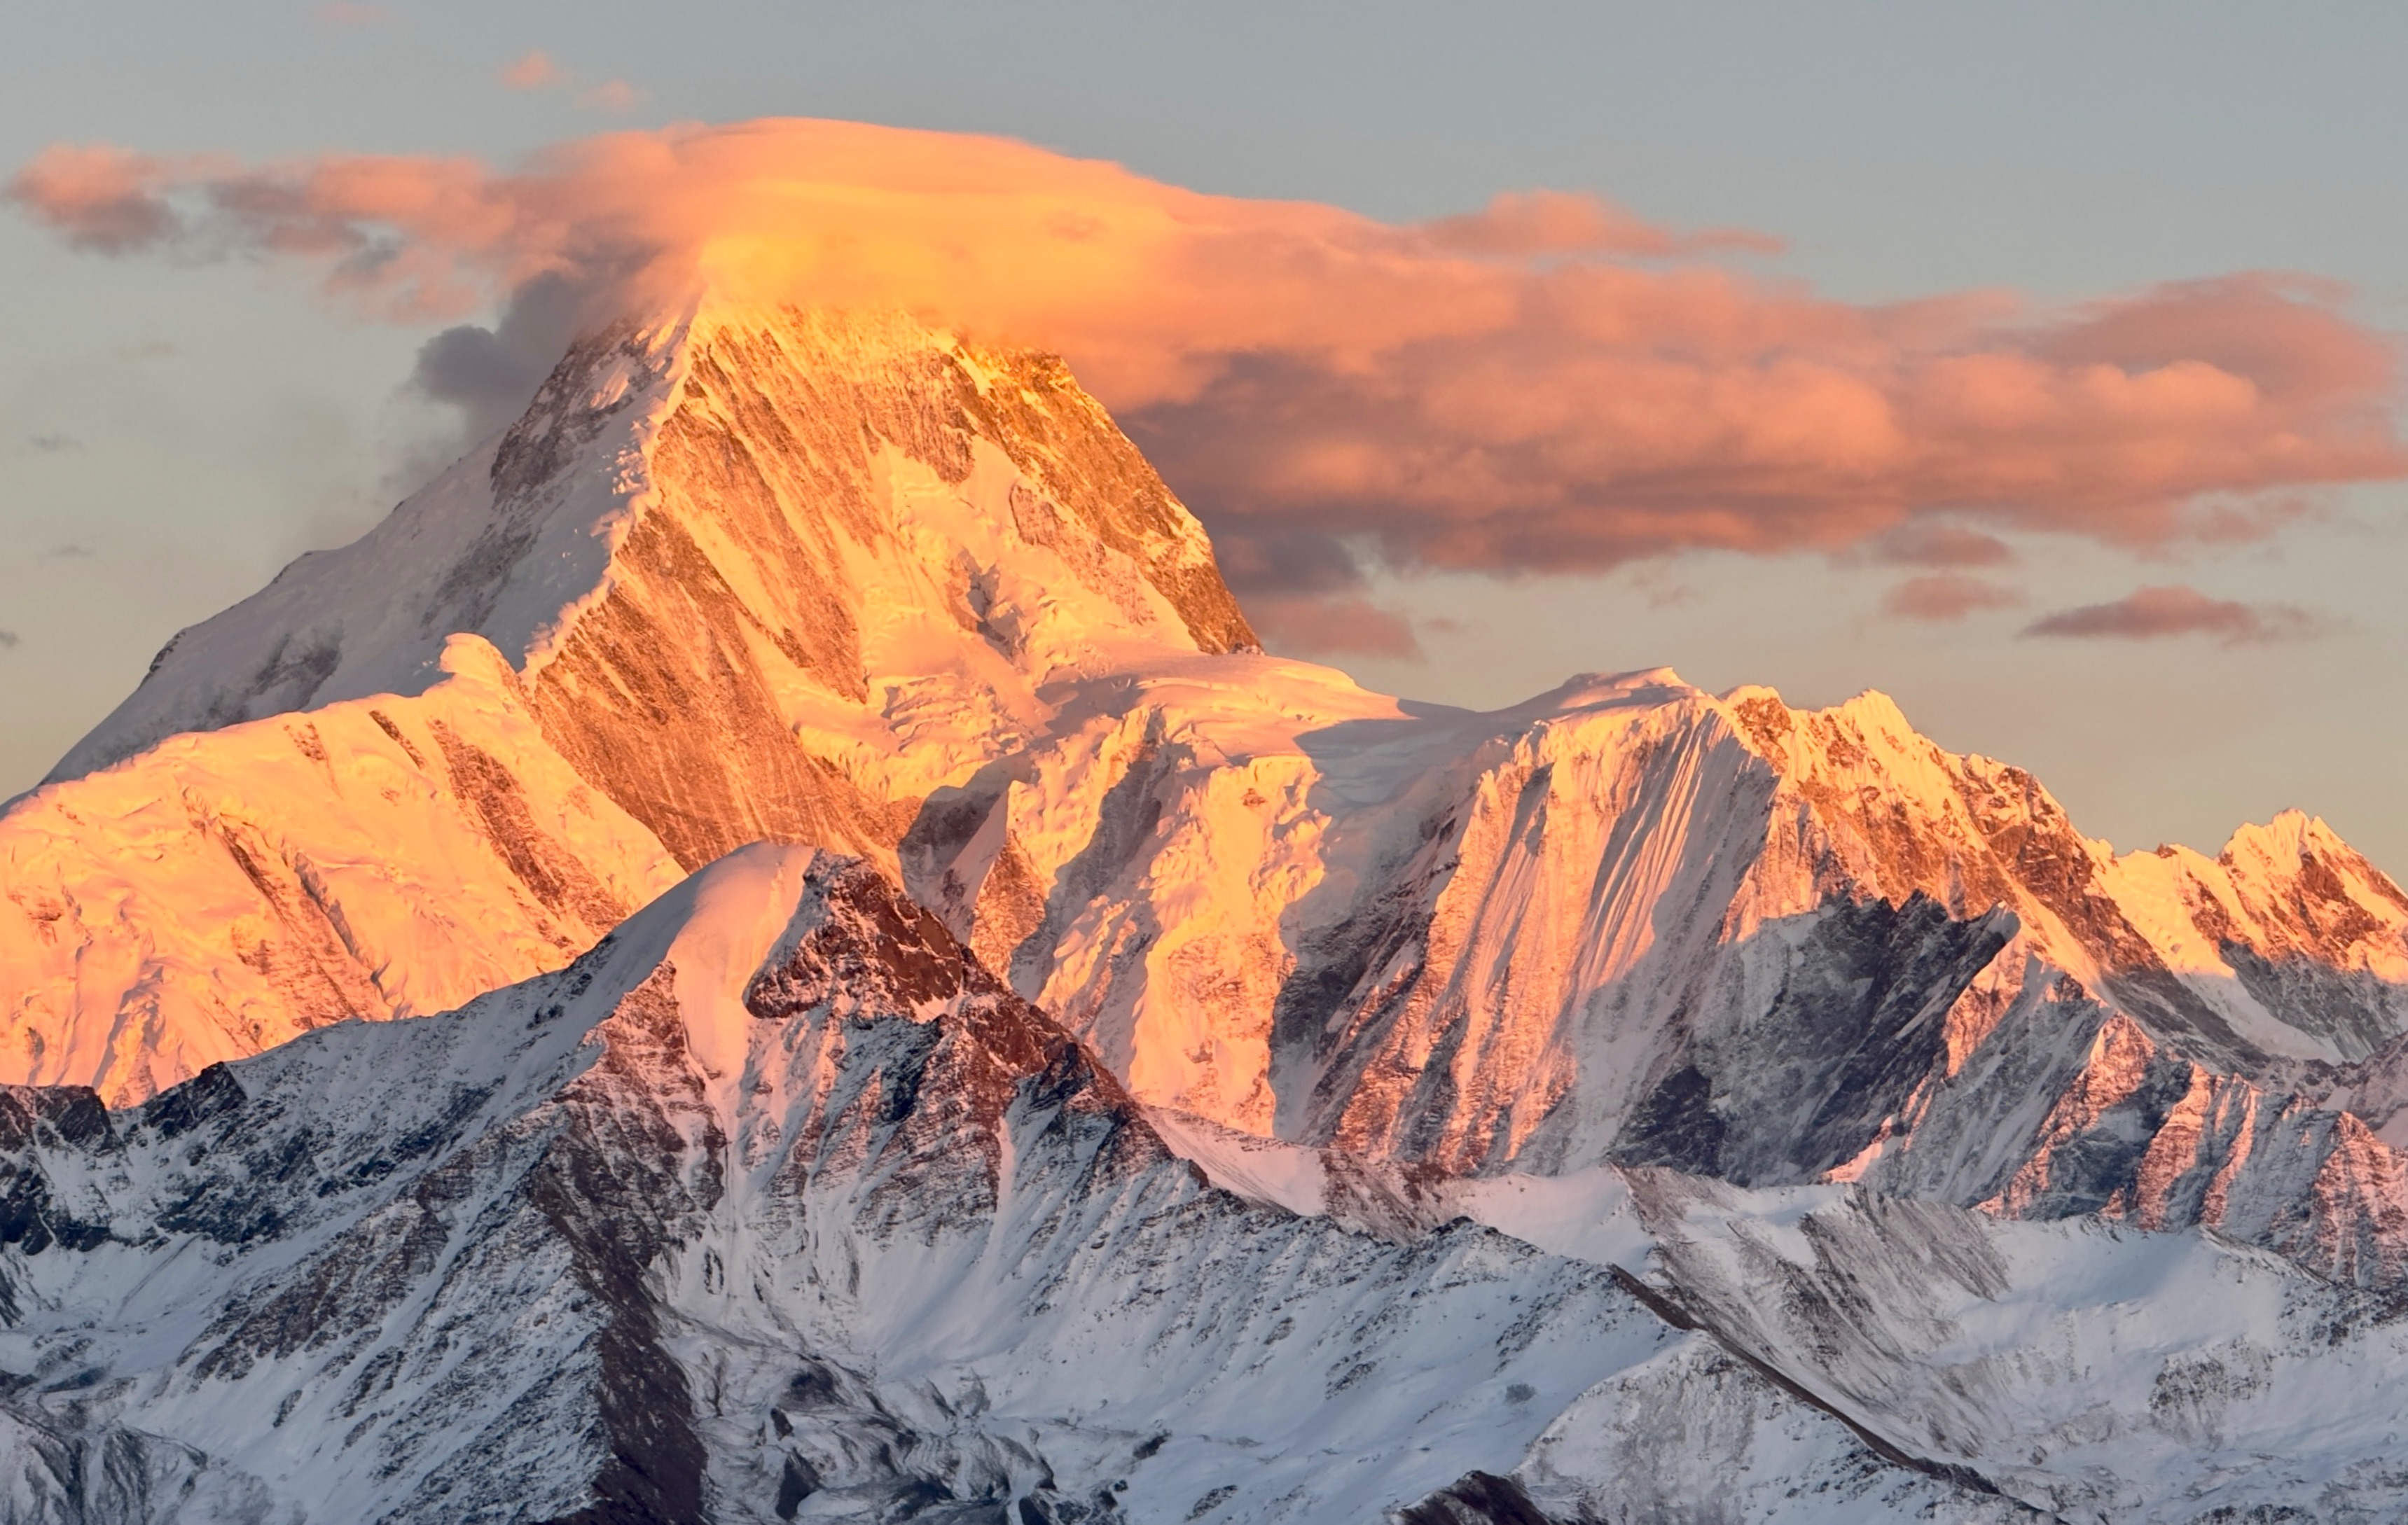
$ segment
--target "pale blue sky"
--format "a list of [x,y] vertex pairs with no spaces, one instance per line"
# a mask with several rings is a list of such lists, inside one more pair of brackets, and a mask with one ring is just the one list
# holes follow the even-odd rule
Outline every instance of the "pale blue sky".
[[[2352,281],[2362,319],[2408,330],[2408,196],[2396,164],[2408,130],[2408,8],[2392,6],[1784,4],[1387,6],[391,4],[374,25],[337,25],[301,4],[102,4],[0,16],[0,163],[62,140],[262,156],[335,150],[468,153],[495,161],[605,126],[795,113],[1011,135],[1215,192],[1326,200],[1394,221],[1465,210],[1511,187],[1597,190],[1657,221],[1756,227],[1791,243],[1767,268],[1858,301],[1997,285],[2063,299],[2250,267],[2302,268]],[[1940,741],[2033,766],[2089,830],[2128,848],[2177,838],[2213,850],[2231,825],[2293,804],[2323,813],[2394,872],[2408,873],[2408,813],[2397,805],[2408,740],[2398,700],[2407,635],[2401,487],[2352,492],[2325,517],[2265,543],[2155,562],[2074,541],[2026,541],[2019,579],[2039,609],[2111,598],[2150,581],[2317,608],[2338,627],[2319,639],[2226,648],[2197,637],[2136,646],[2016,639],[2032,608],[1930,628],[1874,616],[1890,574],[1808,558],[1685,557],[1595,579],[1392,578],[1382,597],[1460,628],[1424,631],[1426,661],[1348,663],[1375,685],[1459,703],[1502,704],[1579,670],[1670,663],[1708,687],[1766,680],[1804,703],[1882,686]],[[251,591],[297,550],[349,536],[400,494],[411,449],[437,429],[399,390],[423,332],[356,325],[261,267],[112,261],[71,253],[20,219],[0,215],[0,794],[27,784],[133,684],[165,636]],[[589,84],[624,78],[644,97],[619,116],[500,87],[495,71],[538,48]]]

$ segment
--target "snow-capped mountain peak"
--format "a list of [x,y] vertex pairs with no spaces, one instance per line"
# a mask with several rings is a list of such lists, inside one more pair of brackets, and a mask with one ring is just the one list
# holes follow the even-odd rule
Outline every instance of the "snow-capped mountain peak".
[[435,660],[451,634],[477,634],[502,652],[560,730],[592,745],[633,746],[595,732],[672,697],[761,709],[865,761],[896,766],[897,734],[943,725],[977,733],[1030,724],[1034,689],[1057,673],[1121,669],[1164,652],[1250,648],[1254,639],[1221,580],[1201,529],[1054,357],[977,345],[896,314],[762,308],[705,298],[674,318],[612,329],[572,347],[515,425],[482,443],[353,545],[301,557],[255,597],[175,637],[138,690],[53,770],[52,780],[80,777],[164,736],[376,693],[416,694],[439,678]]

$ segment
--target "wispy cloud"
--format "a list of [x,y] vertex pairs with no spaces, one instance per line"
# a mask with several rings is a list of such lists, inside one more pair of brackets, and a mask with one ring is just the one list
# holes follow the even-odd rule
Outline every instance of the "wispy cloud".
[[567,85],[570,77],[543,50],[531,50],[503,66],[496,75],[500,82],[509,89],[523,92],[536,92]]
[[163,340],[153,340],[119,348],[115,352],[117,359],[128,362],[143,362],[172,358],[179,353],[179,346],[171,342]]
[[615,114],[632,110],[646,98],[643,90],[623,78],[586,83],[543,50],[531,50],[503,66],[496,75],[502,84],[512,90],[528,93],[575,90],[574,102],[580,108]]
[[70,542],[55,546],[42,552],[38,559],[45,562],[91,559],[96,554],[91,547],[82,544]]
[[21,644],[20,636],[14,632],[7,629],[0,629],[0,648],[14,648]]
[[2140,588],[2122,599],[2070,608],[2036,620],[2021,633],[2027,636],[2141,640],[2205,634],[2229,645],[2310,637],[2326,633],[2329,622],[2307,610],[2289,605],[2259,605],[2215,599],[2186,585],[2163,585]]
[[1860,550],[1861,559],[1881,564],[1942,568],[2001,565],[2014,561],[2014,548],[1999,537],[1960,524],[1938,520],[1909,521],[1870,540]]
[[35,449],[48,453],[59,453],[79,448],[80,442],[73,436],[64,433],[52,432],[30,436],[28,442]]
[[1646,221],[1631,212],[1592,195],[1541,190],[1498,193],[1480,212],[1443,217],[1423,225],[1426,240],[1436,249],[1493,257],[1616,254],[1659,257],[1728,250],[1778,255],[1785,247],[1783,240],[1750,230],[1714,228],[1684,233]]
[[1880,607],[1885,616],[1928,622],[1957,621],[1975,612],[2017,606],[2026,601],[2015,590],[1959,573],[1942,573],[1907,578],[1887,591]]
[[[1933,571],[2002,564],[2013,532],[2071,533],[2128,549],[2276,534],[2315,487],[2407,475],[2395,341],[2355,321],[2340,287],[2290,274],[2246,272],[2053,307],[1987,290],[1871,306],[1732,267],[1716,251],[1771,241],[1660,227],[1596,196],[1528,192],[1438,221],[1391,225],[1326,205],[1208,195],[1009,140],[788,119],[603,135],[557,147],[508,172],[459,158],[340,156],[260,164],[54,147],[22,167],[9,193],[76,246],[103,252],[248,253],[316,269],[328,291],[372,314],[423,322],[514,295],[573,322],[671,300],[698,279],[767,299],[905,306],[983,335],[1061,350],[1229,546],[1313,543],[1347,563],[1365,546],[1397,567],[1581,571],[1690,549],[1844,553]],[[559,88],[566,71],[530,54],[521,77]],[[468,335],[490,355],[510,324]]]
[[1675,563],[1668,559],[1634,564],[1627,572],[1627,580],[1650,610],[1662,610],[1697,604],[1703,596],[1701,591],[1680,571]]

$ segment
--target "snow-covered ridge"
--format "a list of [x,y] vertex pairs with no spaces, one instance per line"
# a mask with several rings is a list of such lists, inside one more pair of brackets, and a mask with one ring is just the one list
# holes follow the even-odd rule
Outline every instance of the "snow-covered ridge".
[[[1842,1185],[1750,1190],[1660,1170],[1602,1166],[1554,1176],[1442,1176],[1220,1130],[1187,1116],[1155,1114],[1163,1135],[1224,1188],[1257,1201],[1324,1213],[1404,1241],[1466,1217],[1566,1257],[1615,1268],[1670,1320],[1707,1334],[1678,1390],[1658,1390],[1637,1375],[1606,1385],[1557,1417],[1510,1476],[1551,1519],[1611,1518],[1713,1454],[1730,1410],[1698,1400],[1708,1369],[1765,1372],[1848,1425],[1899,1472],[1956,1477],[1962,1489],[1930,1518],[2200,1522],[2258,1518],[2385,1518],[2408,1505],[2408,1491],[2390,1464],[2404,1361],[2396,1298],[2358,1293],[2209,1232],[2155,1233],[2093,1218],[2035,1224]],[[1785,1520],[1873,1506],[1813,1501],[1810,1465],[1785,1456],[1763,1425],[1737,1467],[1698,1489],[1733,1489],[1735,1518]],[[1748,1492],[1761,1476],[1793,1484],[1780,1498]]]
[[[1894,1445],[1926,1461],[1958,1466],[2049,1519],[2087,1522],[2387,1519],[2408,1507],[2408,1487],[2390,1461],[2405,1380],[2397,1303],[2336,1288],[2273,1255],[2202,1233],[2154,1233],[2092,1219],[2034,1224],[1850,1188],[1811,1187],[1756,1193],[1659,1172],[1606,1169],[1543,1181],[1518,1176],[1455,1185],[1462,1210],[1543,1247],[1584,1259],[1605,1250],[1635,1267],[1673,1309]],[[1579,1407],[1537,1446],[1519,1475],[1535,1497],[1552,1504],[1548,1470],[1558,1447],[1577,1452]]]
[[[1798,1520],[2017,1518],[1997,1501],[1871,1454],[1844,1424],[1738,1365],[1713,1339],[1668,1327],[1609,1270],[1464,1223],[1398,1245],[1221,1193],[1165,1147],[1108,1073],[863,864],[807,849],[757,847],[687,879],[572,966],[439,1017],[325,1029],[111,1115],[82,1091],[0,1091],[0,1160],[10,1209],[0,1243],[0,1498],[17,1518],[66,1520],[1014,1518],[1068,1522],[1370,1519],[1474,1475],[1510,1474],[1552,1427],[1598,1446],[1641,1394],[1658,1424],[1681,1412],[1716,1436],[1646,1479],[1646,1494],[1674,1512],[1707,1507],[1731,1458],[1777,1445],[1789,1473],[1756,1486],[1762,1500],[1809,1482],[1823,1504]],[[1623,1489],[1556,1444],[1546,1477],[1557,1492]]]
[[164,741],[130,763],[34,792],[0,820],[0,1080],[93,1087],[114,1105],[137,1102],[221,1061],[244,1057],[334,1021],[425,1015],[566,962],[680,877],[678,867],[650,831],[580,779],[548,746],[508,664],[480,638],[455,636],[440,658],[443,679],[416,697],[363,698]]
[[1214,686],[1178,675],[1096,691],[1049,743],[930,798],[902,854],[907,884],[1029,993],[1092,1040],[1143,1100],[1244,1130],[1461,1171],[1655,1163],[1751,1183],[1850,1178],[2015,1213],[2121,1212],[2155,1225],[2204,1221],[2287,1247],[2343,1276],[2386,1279],[2403,1264],[2401,1162],[2373,1134],[2400,1107],[2399,891],[2320,824],[2297,817],[2241,836],[2222,862],[2177,852],[2121,857],[2080,834],[2036,780],[2002,763],[1944,754],[1875,694],[1826,712],[1793,711],[1761,689],[1715,698],[1662,671],[1574,681],[1525,705],[1487,715],[1367,702],[1298,668]]
[[2399,1508],[2384,1428],[2408,1370],[2380,1310],[2263,1256],[2191,1237],[2010,1222],[1830,1187],[1756,1194],[1646,1171],[1404,1183],[1430,1210],[1366,1233],[1264,1201],[1346,1158],[1272,1160],[1295,1147],[1187,1128],[1176,1134],[1216,1183],[1251,1169],[1255,1190],[1219,1190],[1169,1148],[1106,1069],[857,860],[764,845],[686,878],[571,966],[432,1018],[330,1026],[111,1114],[79,1090],[0,1090],[0,1502],[18,1518],[66,1521],[592,1518],[754,1520],[1001,1517],[1098,1525],[1203,1520],[1717,1518],[1847,1525],[1890,1521],[2207,1520],[2314,1493],[2333,1510]]
[[177,634],[161,652],[139,688],[52,769],[50,781],[80,777],[144,749],[163,737],[372,694],[415,695],[441,679],[438,658],[450,635],[480,634],[519,667],[540,663],[552,646],[610,585],[612,558],[651,497],[646,457],[681,384],[690,320],[683,317],[580,346],[565,359],[521,423],[475,448],[351,545],[302,555],[251,599]]

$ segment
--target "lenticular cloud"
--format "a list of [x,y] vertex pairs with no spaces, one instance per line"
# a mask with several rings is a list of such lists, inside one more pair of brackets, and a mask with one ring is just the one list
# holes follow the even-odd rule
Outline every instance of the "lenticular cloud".
[[[2252,272],[2045,312],[1992,291],[1890,306],[1856,306],[1716,263],[1727,250],[1773,248],[1755,235],[1662,229],[1592,197],[1534,192],[1425,224],[1391,225],[1330,206],[1211,195],[1009,140],[818,121],[781,120],[601,135],[554,148],[509,173],[457,158],[338,156],[259,164],[61,146],[26,164],[9,188],[19,205],[79,246],[104,252],[250,253],[313,269],[330,294],[375,318],[441,322],[518,296],[569,324],[676,299],[697,279],[767,300],[900,306],[964,329],[1061,350],[1227,541],[1374,545],[1393,563],[1497,570],[1580,568],[1699,546],[1767,552],[1893,543],[1932,515],[2137,544],[2265,531],[2303,488],[2408,473],[2392,416],[2399,384],[2394,344],[2346,317],[2342,291],[2303,278]],[[445,365],[481,351],[455,336]]]

